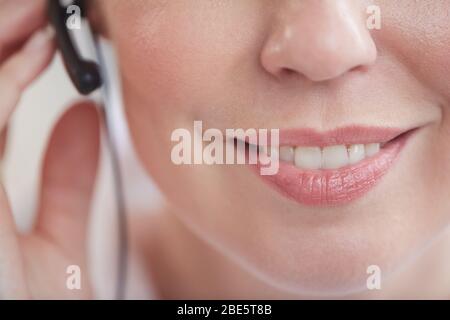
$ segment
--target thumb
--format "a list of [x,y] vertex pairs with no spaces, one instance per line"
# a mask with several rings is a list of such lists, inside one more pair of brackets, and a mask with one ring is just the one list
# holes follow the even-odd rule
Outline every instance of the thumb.
[[87,223],[95,181],[99,156],[100,134],[100,116],[93,103],[87,102],[81,102],[69,109],[62,117],[56,126],[51,137],[44,160],[42,176],[40,201],[36,227],[35,231],[48,238],[61,248],[70,257],[83,260],[85,258]]

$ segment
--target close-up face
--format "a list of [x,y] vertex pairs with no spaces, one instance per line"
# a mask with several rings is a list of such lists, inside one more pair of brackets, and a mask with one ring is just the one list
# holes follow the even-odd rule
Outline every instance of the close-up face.
[[[383,0],[375,1],[353,0],[169,0],[97,0],[101,29],[117,49],[127,119],[137,153],[149,175],[154,179],[179,219],[198,236],[266,282],[284,291],[298,294],[341,295],[364,290],[366,283],[368,266],[378,265],[386,278],[403,267],[439,236],[450,221],[450,177],[447,173],[450,169],[450,0]],[[277,175],[263,176],[248,165],[175,165],[171,159],[173,130],[184,128],[193,131],[193,121],[203,121],[203,130],[214,128],[224,131],[229,128],[279,129],[281,163]],[[370,28],[367,23],[374,13],[367,9],[374,4],[379,8],[380,28]]]

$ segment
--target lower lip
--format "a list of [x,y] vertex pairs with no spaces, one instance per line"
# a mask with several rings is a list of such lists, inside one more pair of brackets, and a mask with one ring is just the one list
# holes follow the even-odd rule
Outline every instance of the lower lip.
[[[259,176],[264,180],[285,196],[301,204],[311,206],[322,206],[345,205],[361,197],[371,190],[382,178],[389,170],[392,166],[408,140],[412,135],[413,131],[410,131],[389,142],[375,155],[362,161],[357,164],[334,170],[304,170],[285,162],[280,162],[279,172],[275,175],[269,176]],[[260,173],[259,166],[256,167]]]

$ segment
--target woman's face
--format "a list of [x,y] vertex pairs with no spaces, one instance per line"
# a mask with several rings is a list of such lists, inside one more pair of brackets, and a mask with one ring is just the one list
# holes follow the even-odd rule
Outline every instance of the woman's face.
[[[448,116],[450,105],[450,0],[397,1],[319,0],[169,0],[100,1],[107,32],[118,51],[127,117],[137,151],[146,169],[175,208],[179,219],[198,235],[263,279],[279,288],[300,293],[341,294],[365,288],[368,265],[378,265],[385,276],[395,270],[438,235],[450,222],[450,120]],[[261,177],[246,165],[175,165],[171,160],[172,132],[180,127],[192,130],[194,120],[203,120],[203,127],[224,130],[228,128],[280,128],[280,137],[289,129],[305,140],[305,129],[313,130],[325,142],[316,146],[325,148],[334,137],[342,145],[372,142],[386,142],[389,128],[395,128],[397,134],[417,128],[412,134],[402,136],[393,141],[395,157],[386,156],[388,164],[369,164],[357,170],[374,175],[364,186],[350,183],[357,191],[348,190],[342,193],[335,188],[327,199],[327,190],[309,193],[295,188],[306,188],[305,184],[295,185],[305,171],[308,177],[326,178],[326,172],[341,172],[324,169],[280,170],[285,176],[272,179]],[[381,10],[381,29],[370,30],[365,22],[371,15],[365,10],[375,3]],[[331,188],[328,181],[309,184],[309,188]],[[335,128],[344,128],[345,133],[338,139],[333,134]],[[293,139],[288,145],[302,145]]]

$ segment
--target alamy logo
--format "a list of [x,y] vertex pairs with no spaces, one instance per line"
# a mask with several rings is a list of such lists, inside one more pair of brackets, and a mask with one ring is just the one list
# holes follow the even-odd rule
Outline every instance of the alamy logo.
[[366,284],[368,290],[381,290],[381,270],[379,266],[375,265],[370,265],[367,269],[367,274],[371,275],[367,278]]
[[66,285],[67,289],[72,290],[81,290],[81,268],[77,265],[71,265],[67,267],[66,272],[69,275],[66,280]]
[[367,7],[367,9],[366,13],[369,15],[366,21],[366,25],[369,30],[380,30],[381,28],[381,10],[379,6],[375,5],[371,5]]
[[259,165],[261,175],[274,175],[278,173],[279,165],[279,129],[226,129],[224,133],[218,129],[210,128],[204,131],[202,121],[194,121],[193,131],[183,128],[179,128],[173,131],[171,135],[171,141],[178,143],[172,147],[171,155],[171,159],[174,164],[179,165],[221,165],[225,164],[230,165],[236,164],[241,165],[246,164]]
[[68,5],[66,12],[69,16],[66,22],[66,25],[69,30],[77,30],[81,29],[81,9],[79,6],[75,5],[70,5],[69,7]]

